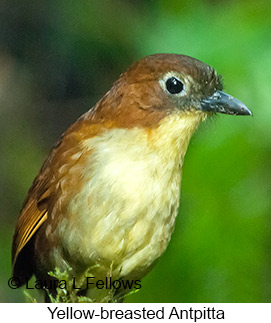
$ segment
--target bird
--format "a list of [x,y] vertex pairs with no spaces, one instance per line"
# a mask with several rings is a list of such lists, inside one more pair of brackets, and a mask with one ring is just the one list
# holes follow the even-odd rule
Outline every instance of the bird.
[[[118,282],[122,280],[138,282],[150,271],[166,249],[173,233],[176,217],[179,211],[182,171],[184,159],[190,139],[200,123],[209,117],[219,113],[231,115],[252,115],[251,111],[242,102],[223,91],[222,78],[213,67],[187,55],[173,54],[154,54],[145,57],[132,64],[113,84],[111,89],[90,109],[68,128],[53,147],[29,190],[16,224],[12,247],[12,259],[13,275],[19,279],[18,287],[26,284],[33,275],[44,282],[53,277],[48,274],[57,271],[66,273],[67,280],[82,277],[87,271],[98,280],[111,279]],[[92,284],[88,284],[87,291],[93,301],[103,300],[105,291]],[[128,292],[121,284],[121,288],[112,288],[110,301],[120,301]]]

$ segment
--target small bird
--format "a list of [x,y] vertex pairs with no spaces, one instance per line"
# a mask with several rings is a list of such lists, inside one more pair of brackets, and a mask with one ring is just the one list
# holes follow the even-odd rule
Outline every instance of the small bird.
[[[19,286],[25,284],[33,274],[41,280],[53,279],[48,273],[57,269],[67,273],[69,280],[81,276],[88,271],[98,280],[112,279],[117,280],[139,280],[147,274],[166,249],[171,237],[179,207],[182,171],[185,154],[191,137],[200,122],[217,113],[233,115],[252,115],[251,111],[240,101],[222,91],[222,79],[211,66],[189,56],[173,54],[155,54],[146,57],[133,64],[119,78],[108,92],[88,111],[79,118],[62,136],[52,149],[30,189],[17,222],[13,242],[12,255],[13,273],[19,280]],[[88,293],[94,300],[102,299],[97,296],[102,290],[92,285],[88,287]],[[115,288],[112,301],[117,300],[119,295],[125,295],[128,291],[123,288]]]

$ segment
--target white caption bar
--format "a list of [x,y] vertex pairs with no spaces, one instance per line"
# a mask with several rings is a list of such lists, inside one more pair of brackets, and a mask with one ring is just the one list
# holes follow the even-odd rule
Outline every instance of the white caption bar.
[[12,321],[34,323],[39,322],[82,321],[102,322],[109,321],[115,322],[118,321],[144,322],[148,321],[157,322],[167,321],[177,322],[175,321],[196,322],[212,321],[219,322],[234,322],[238,323],[245,322],[247,323],[252,322],[271,323],[271,304],[253,304],[249,303],[243,304],[205,303],[207,304],[197,303],[169,303],[163,304],[149,303],[145,304],[141,303],[113,304],[34,304],[2,303],[0,306],[0,321],[5,322]]

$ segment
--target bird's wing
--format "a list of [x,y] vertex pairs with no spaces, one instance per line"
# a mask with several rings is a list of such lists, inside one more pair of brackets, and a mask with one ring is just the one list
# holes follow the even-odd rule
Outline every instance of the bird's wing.
[[[80,137],[80,132],[77,134],[78,128],[78,121],[74,126],[69,129],[61,138],[53,148],[34,181],[29,191],[21,212],[18,218],[13,239],[12,252],[12,256],[13,272],[16,277],[16,273],[28,271],[28,276],[32,276],[31,266],[28,266],[28,269],[23,269],[26,262],[32,263],[30,250],[26,246],[31,247],[31,241],[37,231],[47,219],[50,213],[50,208],[54,202],[57,189],[57,185],[61,177],[65,175],[68,170],[66,166],[66,172],[59,172],[59,169],[64,165],[68,165],[72,166],[72,163],[76,163],[76,160],[70,158],[73,154],[78,153]],[[26,249],[26,252],[21,252]],[[74,127],[75,131],[72,131]]]
[[[21,212],[18,218],[13,238],[12,251],[12,257],[13,273],[15,277],[20,277],[22,272],[26,276],[30,277],[32,275],[31,256],[28,247],[25,254],[22,253],[26,245],[27,247],[31,239],[46,220],[48,215],[48,209],[49,203],[52,197],[53,179],[50,173],[52,157],[57,149],[56,145],[51,152],[51,153],[45,162],[38,175],[35,179],[29,191]],[[23,257],[18,257],[21,253]]]
[[[18,219],[13,239],[12,252],[12,262],[14,266],[18,255],[31,238],[44,222],[47,218],[47,214],[48,210],[47,207],[47,203],[45,203],[45,199],[48,199],[50,193],[45,192],[48,196],[43,196],[39,199],[32,195],[35,191],[37,187],[34,182],[30,190],[27,198],[21,213]],[[39,205],[43,205],[40,209]]]
[[[61,178],[67,175],[71,167],[80,162],[81,157],[84,153],[81,143],[86,139],[95,136],[101,131],[101,127],[86,118],[82,117],[75,123],[64,133],[59,141],[53,148],[34,181],[29,191],[21,212],[18,218],[12,244],[12,260],[14,276],[26,276],[31,277],[33,270],[31,266],[33,253],[31,248],[33,239],[38,230],[46,220],[50,217],[50,213],[56,201],[60,195],[73,194],[72,190],[76,190],[76,185],[73,185],[78,179],[78,175],[73,170],[73,175],[69,174],[69,185],[61,187]],[[78,166],[76,169],[80,169]]]

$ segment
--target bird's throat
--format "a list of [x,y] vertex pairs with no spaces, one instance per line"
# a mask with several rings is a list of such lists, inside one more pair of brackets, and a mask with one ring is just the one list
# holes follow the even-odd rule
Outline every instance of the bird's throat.
[[155,149],[167,160],[176,161],[177,163],[182,165],[185,154],[190,140],[193,134],[201,121],[205,120],[207,116],[206,114],[199,111],[198,113],[190,113],[174,114],[170,115],[163,119],[157,127],[151,130],[149,138],[149,144]]

